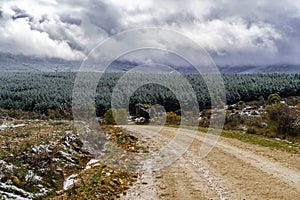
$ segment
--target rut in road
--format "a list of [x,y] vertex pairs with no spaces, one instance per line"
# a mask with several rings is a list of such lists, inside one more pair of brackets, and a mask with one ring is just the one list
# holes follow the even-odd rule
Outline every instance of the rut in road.
[[[140,193],[148,190],[147,187],[153,190],[152,198],[148,194],[146,199],[180,199],[181,194],[192,198],[199,197],[195,199],[238,199],[242,198],[251,199],[256,199],[261,197],[271,199],[297,199],[300,195],[300,174],[299,170],[291,169],[278,162],[271,161],[268,159],[253,152],[246,151],[223,141],[219,141],[216,146],[211,155],[204,159],[200,159],[199,154],[199,147],[203,141],[209,143],[214,141],[205,139],[205,134],[200,133],[195,136],[192,131],[188,130],[183,132],[185,137],[196,137],[188,151],[171,165],[157,171],[147,173],[152,180],[152,184],[146,185],[140,191],[138,188],[134,189]],[[153,126],[126,126],[125,128],[136,133],[143,140],[145,140],[155,147],[153,151],[159,149],[174,137],[176,133],[176,129],[172,128],[165,128],[157,134],[158,128]],[[185,141],[176,141],[179,146],[186,146]],[[165,173],[161,179],[156,179],[157,174],[161,174]],[[217,160],[209,159],[210,157],[219,159]],[[179,174],[181,170],[186,175]],[[241,172],[233,170],[238,168]],[[167,182],[173,180],[173,184]],[[259,188],[255,187],[258,182]],[[180,169],[177,174],[176,169]],[[270,183],[274,185],[267,186]]]
[[[122,199],[181,199],[187,198],[190,199],[225,199],[226,193],[222,187],[218,184],[216,180],[209,172],[208,164],[201,160],[201,164],[197,159],[193,153],[188,150],[184,150],[184,155],[174,155],[178,157],[173,164],[161,170],[156,170],[155,162],[148,162],[143,165],[149,167],[144,167],[142,179],[136,185],[132,187],[130,192]],[[155,143],[150,144],[156,146],[151,148],[156,150],[170,141],[170,138],[163,135],[155,135]],[[143,134],[144,138],[149,136],[153,137],[153,130],[143,130]],[[181,148],[179,144],[174,143],[174,149],[179,149]],[[139,130],[134,130],[130,129],[130,131],[137,131]],[[148,168],[148,170],[144,169]]]

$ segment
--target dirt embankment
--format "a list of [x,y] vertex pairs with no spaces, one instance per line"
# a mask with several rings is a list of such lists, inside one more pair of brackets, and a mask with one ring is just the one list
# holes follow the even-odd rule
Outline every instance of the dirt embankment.
[[[126,194],[126,190],[137,180],[138,174],[133,170],[126,169],[132,164],[124,156],[129,151],[134,158],[135,154],[146,152],[146,149],[140,145],[138,139],[117,127],[103,127],[105,134],[94,133],[96,134],[86,133],[86,135],[96,142],[91,144],[94,149],[106,151],[102,153],[107,156],[100,158],[92,156],[90,146],[84,145],[84,137],[78,133],[71,121],[18,120],[7,120],[0,126],[0,199],[110,199],[116,199],[121,193]],[[119,161],[118,168],[109,164],[114,164]],[[106,149],[103,148],[103,143],[107,142]],[[114,154],[114,149],[117,149],[119,154]]]

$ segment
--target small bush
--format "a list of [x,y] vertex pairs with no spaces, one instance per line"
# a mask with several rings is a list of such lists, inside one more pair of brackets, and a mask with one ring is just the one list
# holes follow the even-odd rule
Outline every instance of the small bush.
[[253,127],[249,127],[247,130],[247,133],[250,134],[257,134],[257,130]]
[[246,107],[246,103],[243,101],[239,101],[237,104],[237,108],[240,109],[242,109]]
[[269,104],[275,104],[280,103],[281,98],[279,94],[275,93],[273,94],[272,94],[268,96],[268,100]]
[[166,121],[168,124],[177,125],[179,125],[181,120],[181,116],[177,115],[173,112],[168,112],[167,114]]
[[127,124],[127,113],[126,109],[114,109],[110,108],[105,114],[104,117],[107,125],[115,125],[117,124],[122,125]]
[[225,127],[223,128],[228,129],[236,129],[239,125],[244,124],[245,120],[241,115],[237,113],[238,114],[227,114],[225,120]]
[[297,122],[299,118],[299,114],[295,109],[291,108],[284,104],[275,104],[268,107],[267,108],[267,112],[271,121],[275,122],[276,126],[277,132],[284,135],[284,138],[288,136],[295,136],[297,132],[298,132],[300,127],[299,127]]
[[113,115],[113,110],[110,108],[111,109],[107,110],[104,116],[106,123],[106,124],[111,125],[115,125],[116,123],[116,122]]

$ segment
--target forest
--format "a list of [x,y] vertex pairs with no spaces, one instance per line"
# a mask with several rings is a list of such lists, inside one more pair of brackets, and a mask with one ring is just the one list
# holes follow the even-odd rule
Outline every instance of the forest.
[[[13,72],[2,72],[0,75],[0,108],[7,109],[13,109],[25,111],[34,111],[46,116],[54,112],[59,112],[62,117],[66,116],[70,117],[73,90],[76,74],[71,72],[65,73],[35,73]],[[300,95],[300,74],[223,74],[222,77],[225,83],[227,104],[232,104],[241,101],[263,100],[273,93],[277,93],[283,97]],[[177,111],[181,109],[179,103],[173,92],[165,87],[157,84],[147,84],[137,89],[130,98],[129,107],[132,114],[136,103],[159,104],[165,107],[166,111]],[[96,112],[98,116],[103,116],[110,107],[112,93],[118,81],[124,74],[120,73],[106,73],[102,75],[97,87],[97,92],[95,98]],[[205,83],[201,75],[191,74],[184,76],[192,86],[195,92],[199,105],[199,109],[205,109],[210,107],[210,97]],[[155,75],[156,79],[160,80],[172,75]],[[126,88],[131,88],[137,80],[133,80],[127,83]],[[174,84],[178,84],[176,77],[167,80],[173,80]],[[188,103],[190,97],[184,97]],[[86,87],[89,87],[87,83]]]

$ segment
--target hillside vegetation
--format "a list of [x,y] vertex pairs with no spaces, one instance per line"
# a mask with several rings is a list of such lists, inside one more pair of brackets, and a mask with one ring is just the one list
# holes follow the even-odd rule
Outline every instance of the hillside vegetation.
[[[34,111],[39,114],[49,118],[72,118],[71,114],[72,94],[76,73],[26,73],[4,72],[0,74],[0,108],[9,109],[19,109],[25,111]],[[223,77],[226,89],[227,104],[232,104],[241,101],[263,100],[273,93],[277,93],[283,97],[300,95],[300,74],[249,74],[245,75],[235,74],[224,74]],[[137,103],[159,104],[165,107],[167,112],[180,110],[180,106],[175,96],[170,90],[162,86],[153,84],[149,84],[139,88],[130,99],[130,112],[134,113],[134,105]],[[107,73],[102,76],[97,88],[97,92],[95,96],[96,110],[98,116],[103,116],[110,107],[112,92],[117,82],[123,74],[121,73]],[[200,75],[184,75],[191,84],[195,91],[198,101],[200,109],[210,108],[210,97],[205,83]],[[168,76],[173,76],[175,75],[152,75],[159,79],[163,80]],[[128,88],[135,84],[134,79],[128,83]],[[173,84],[179,84],[175,76]],[[189,98],[185,96],[186,102],[184,103],[189,103]],[[145,78],[151,79],[151,75]],[[139,78],[144,78],[142,74]]]

